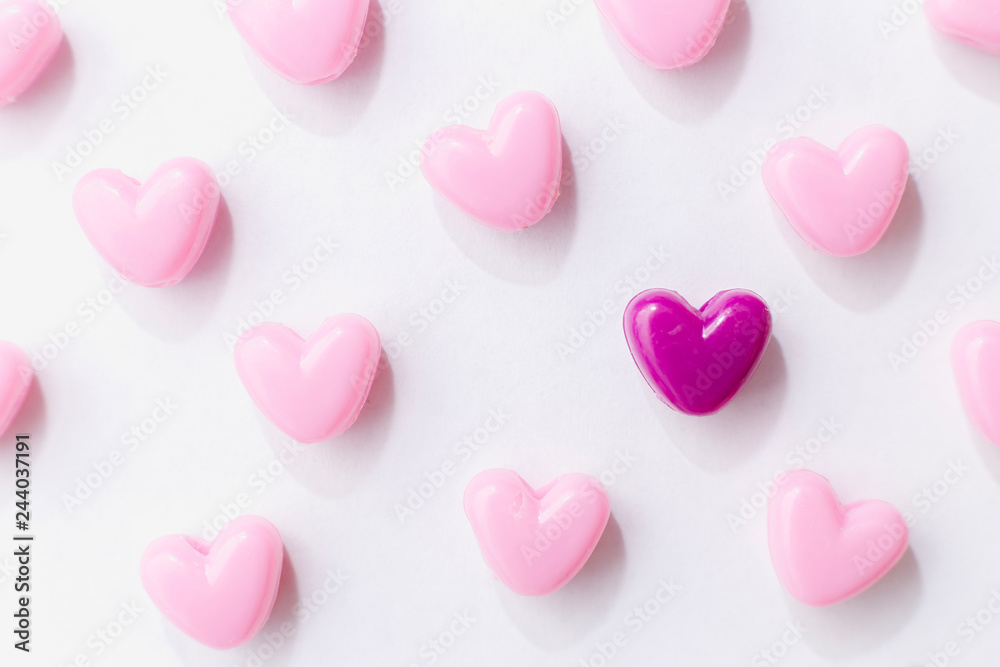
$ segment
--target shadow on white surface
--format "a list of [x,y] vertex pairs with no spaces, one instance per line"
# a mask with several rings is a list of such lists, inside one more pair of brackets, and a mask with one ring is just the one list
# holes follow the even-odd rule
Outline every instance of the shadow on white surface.
[[921,574],[912,550],[908,549],[896,566],[873,586],[854,598],[828,608],[814,608],[790,600],[792,617],[799,619],[807,630],[802,640],[815,652],[825,658],[844,659],[858,656],[887,641],[900,630],[916,612],[922,589]]
[[1000,447],[994,445],[984,438],[971,423],[968,426],[969,433],[968,437],[974,444],[977,453],[984,466],[988,471],[998,485],[1000,485]]
[[945,66],[959,84],[978,96],[991,102],[1000,103],[1000,56],[985,52],[933,31],[932,39],[935,49]]
[[118,302],[129,317],[145,330],[163,339],[180,339],[197,332],[215,310],[224,289],[233,248],[233,222],[226,200],[222,197],[214,227],[201,257],[187,276],[175,285],[161,288],[147,288],[129,283],[118,297]]
[[[386,354],[383,349],[374,382],[367,400],[355,423],[343,434],[320,443],[305,445],[305,451],[288,468],[295,480],[312,492],[325,497],[343,497],[364,481],[365,476],[378,462],[386,444],[395,400],[393,373]],[[258,418],[271,448],[277,455],[285,449],[288,437],[278,430],[258,410]]]
[[737,395],[717,413],[704,416],[687,415],[674,410],[660,401],[650,389],[649,400],[671,441],[686,458],[701,469],[709,471],[725,471],[739,466],[763,446],[773,430],[787,390],[787,369],[782,349],[776,337],[772,337],[758,368]]
[[562,137],[562,158],[563,172],[559,195],[549,213],[533,226],[516,232],[506,233],[486,226],[471,218],[447,198],[432,190],[436,209],[444,229],[467,257],[490,274],[513,283],[538,285],[546,283],[557,277],[571,245],[576,223],[577,207],[576,175],[573,168],[571,151],[566,141]]
[[273,71],[245,44],[243,48],[246,61],[258,85],[279,111],[286,115],[291,123],[316,135],[331,136],[345,133],[360,121],[376,89],[384,57],[385,41],[385,18],[378,0],[371,0],[361,43],[357,56],[340,77],[322,84],[304,85],[289,82]]
[[0,156],[7,158],[32,148],[46,136],[48,128],[52,126],[65,109],[72,91],[75,67],[75,58],[69,41],[64,38],[52,60],[36,81],[18,99],[0,109]]
[[294,642],[300,633],[296,632],[287,637],[281,630],[281,626],[285,624],[298,625],[299,621],[296,614],[296,610],[300,604],[300,595],[295,570],[286,547],[283,558],[282,569],[277,596],[270,617],[258,635],[242,648],[252,650],[263,644],[268,643],[266,637],[282,636],[283,640],[280,646],[275,649],[274,654],[267,662],[268,665],[286,665],[291,657],[287,649],[290,644]]
[[796,257],[816,285],[833,300],[854,311],[868,311],[885,303],[902,288],[912,270],[919,247],[924,223],[923,207],[916,183],[910,178],[893,220],[881,240],[869,252],[853,257],[831,257],[813,249],[795,232],[777,205],[772,202],[772,209],[775,221]]
[[501,603],[508,618],[524,637],[537,646],[548,649],[558,649],[578,641],[606,619],[608,612],[620,590],[624,574],[625,546],[620,526],[612,513],[599,543],[585,565],[575,577],[561,589],[547,596],[537,597],[525,597],[515,594],[499,582],[495,584]]
[[687,68],[665,71],[656,70],[637,59],[626,49],[608,23],[600,17],[606,40],[632,84],[647,102],[660,113],[672,120],[686,124],[695,124],[705,121],[721,107],[734,90],[745,65],[750,40],[751,26],[750,12],[744,0],[735,0],[730,7],[726,22],[715,45],[701,61]]

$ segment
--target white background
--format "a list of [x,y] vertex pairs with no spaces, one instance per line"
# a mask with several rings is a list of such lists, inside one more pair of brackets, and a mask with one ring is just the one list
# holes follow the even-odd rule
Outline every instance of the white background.
[[[137,580],[140,554],[160,534],[202,532],[240,493],[281,530],[289,559],[267,635],[292,622],[295,632],[263,665],[431,665],[425,642],[447,632],[456,612],[476,619],[435,665],[578,665],[620,630],[627,638],[613,665],[748,665],[796,620],[808,630],[783,660],[788,665],[917,666],[955,640],[955,665],[992,665],[1000,649],[1000,618],[971,634],[959,627],[1000,589],[1000,453],[972,432],[953,389],[949,343],[963,322],[1000,316],[996,279],[965,303],[956,293],[997,250],[1000,61],[934,34],[913,2],[896,32],[882,33],[894,10],[889,1],[804,2],[756,0],[734,6],[731,21],[706,60],[686,71],[658,74],[628,56],[589,0],[562,3],[566,20],[552,25],[557,0],[384,0],[376,36],[340,80],[312,89],[285,83],[261,65],[210,1],[67,0],[60,10],[68,40],[51,70],[20,102],[0,111],[0,335],[34,353],[64,343],[42,371],[16,429],[32,433],[35,651],[27,660],[2,642],[3,664],[182,665],[253,665],[265,636],[234,652],[213,652],[180,635],[151,604]],[[481,77],[498,85],[464,122],[484,128],[497,101],[518,89],[537,89],[555,101],[576,173],[549,216],[527,232],[506,237],[467,219],[435,194],[417,171],[391,188],[386,179],[456,104],[475,94]],[[844,425],[807,465],[830,478],[844,501],[882,497],[913,517],[911,550],[887,578],[855,600],[821,611],[798,605],[781,589],[770,566],[763,513],[733,529],[730,517],[819,430],[824,418]],[[393,348],[357,424],[338,440],[308,447],[266,485],[257,476],[285,447],[285,438],[260,415],[239,383],[225,338],[276,289],[284,300],[268,315],[307,335],[328,315],[349,310],[371,318],[386,345],[409,333],[408,345]],[[899,214],[881,244],[860,259],[831,259],[809,250],[775,211],[749,158],[797,112],[808,119],[797,131],[833,146],[863,124],[886,123],[931,158],[938,133],[959,135],[908,188]],[[165,290],[128,287],[98,314],[86,301],[107,299],[110,274],[77,226],[71,208],[72,185],[90,168],[117,167],[142,180],[162,161],[180,155],[196,156],[221,171],[233,160],[242,170],[223,191],[227,208],[202,259],[185,282]],[[600,475],[621,454],[636,461],[609,486],[614,518],[586,569],[562,591],[542,599],[517,598],[490,577],[460,506],[465,482],[486,467],[513,467],[535,486],[571,470]],[[630,360],[621,330],[621,310],[638,288],[675,288],[697,305],[724,288],[752,288],[775,307],[775,338],[751,383],[723,412],[710,418],[682,417],[657,401]],[[458,471],[403,523],[394,506],[448,460]],[[60,182],[52,168],[105,117],[115,129]],[[462,462],[452,449],[498,409],[510,416],[476,456]],[[180,407],[134,452],[121,439],[167,397]],[[909,362],[893,369],[889,358],[940,309],[948,320]],[[340,246],[297,290],[283,276],[312,254],[319,236]],[[168,76],[123,120],[111,110],[157,64]],[[656,593],[662,579],[682,589],[637,631],[625,616]],[[13,524],[13,451],[9,432],[0,465],[2,526]],[[296,607],[338,570],[350,579],[304,622]],[[247,138],[266,128],[278,108],[293,124],[249,161]],[[608,299],[612,314],[573,354],[559,351]],[[125,461],[80,504],[66,505],[117,449]],[[417,322],[451,280],[462,292],[428,327]],[[752,176],[725,199],[718,188],[744,162]],[[123,603],[143,610],[123,632],[115,624]],[[14,609],[11,579],[0,570],[4,617]],[[802,110],[815,86],[832,96],[819,110]],[[651,274],[642,267],[661,245],[671,259]],[[968,469],[955,485],[941,481],[955,461]],[[610,144],[597,141],[608,122],[625,126]],[[916,497],[936,482],[943,495],[933,503]],[[75,323],[79,334],[68,340],[58,334]]]

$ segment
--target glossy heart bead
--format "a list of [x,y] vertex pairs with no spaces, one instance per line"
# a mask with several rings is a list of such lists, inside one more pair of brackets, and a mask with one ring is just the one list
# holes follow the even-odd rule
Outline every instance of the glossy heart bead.
[[7,341],[0,341],[0,436],[6,432],[21,409],[28,394],[34,377],[34,371],[27,357],[19,347]]
[[220,190],[213,171],[204,163],[191,158],[176,158],[161,164],[143,184],[118,170],[100,169],[85,174],[76,185],[73,196],[75,214],[81,227],[93,246],[109,265],[126,280],[146,287],[161,287],[175,284],[186,276],[201,256],[215,222],[220,201]]
[[657,70],[672,70],[690,66],[700,61],[711,50],[724,26],[731,0],[595,0],[595,4],[628,50],[638,59]]
[[1000,446],[1000,323],[992,321],[977,321],[967,325],[960,330],[953,342],[952,349],[952,363],[960,397],[970,418],[986,439],[996,446]]
[[827,479],[810,470],[795,470],[778,479],[777,493],[770,499],[768,510],[768,539],[772,561],[779,580],[793,598],[813,607],[829,606],[853,597],[873,585],[897,563],[906,551],[908,543],[908,527],[900,512],[890,504],[877,500],[862,500],[843,507]]
[[173,535],[160,538],[149,545],[143,554],[140,569],[142,584],[153,602],[168,619],[183,632],[200,643],[216,649],[230,649],[249,642],[267,622],[277,595],[283,560],[283,543],[277,530],[269,521],[256,516],[244,515],[235,519],[225,527],[211,544],[191,536]]
[[610,517],[610,504],[604,487],[595,478],[579,473],[562,475],[536,492],[514,470],[492,469],[480,473],[471,480],[465,491],[464,508],[487,564],[499,580],[520,596],[541,596],[554,592],[570,581],[584,565],[597,545]]
[[1000,55],[1000,5],[994,0],[926,0],[924,6],[927,18],[933,27],[942,33],[986,52]]
[[834,256],[854,256],[868,251],[881,239],[897,210],[907,183],[909,167],[909,152],[905,142],[898,134],[883,126],[869,126],[856,131],[834,151],[810,139],[801,137],[781,142],[766,155],[762,169],[764,183],[770,195],[798,234],[816,250]]
[[252,400],[274,425],[299,442],[316,443],[343,433],[355,422],[366,400],[374,380],[380,355],[380,338],[374,326],[363,317],[351,314],[341,314],[326,319],[315,333],[305,341],[285,325],[267,322],[255,327],[238,339],[234,350],[237,371]]
[[625,336],[634,361],[649,385],[661,400],[681,412],[693,415],[711,414],[725,406],[750,378],[762,358],[771,334],[771,315],[765,302],[753,292],[742,290],[729,290],[718,293],[698,311],[676,292],[663,289],[649,289],[634,297],[624,311]]
[[370,0],[240,0],[227,3],[230,17],[236,29],[254,52],[269,68],[287,80],[299,84],[319,84],[338,78],[355,59],[363,33]]
[[518,92],[499,102],[486,132],[460,125],[451,126],[436,130],[424,145],[421,169],[427,181],[439,192],[479,222],[504,232],[512,232],[534,225],[551,210],[558,195],[562,168],[561,131],[558,113],[551,101],[537,92]]
[[63,33],[59,19],[46,4],[37,0],[3,0],[0,4],[0,107],[13,101],[32,85],[53,59],[63,39]]

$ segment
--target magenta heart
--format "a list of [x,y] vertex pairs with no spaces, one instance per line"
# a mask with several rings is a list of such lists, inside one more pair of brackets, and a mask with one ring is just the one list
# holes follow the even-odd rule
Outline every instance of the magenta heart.
[[627,306],[624,315],[625,335],[635,363],[650,386],[662,401],[681,412],[694,415],[704,415],[716,412],[732,399],[753,373],[760,361],[770,338],[771,318],[767,305],[759,296],[747,290],[729,290],[718,293],[698,311],[676,292],[663,289],[651,289],[638,294]]

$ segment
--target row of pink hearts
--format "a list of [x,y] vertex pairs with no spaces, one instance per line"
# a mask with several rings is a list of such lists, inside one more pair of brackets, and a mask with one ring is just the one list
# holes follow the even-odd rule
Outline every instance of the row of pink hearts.
[[[278,530],[263,517],[243,515],[225,526],[211,545],[183,534],[159,538],[146,548],[139,568],[145,591],[168,620],[193,639],[215,649],[230,649],[250,641],[267,622],[277,595],[283,562],[283,544]],[[842,506],[826,478],[812,471],[798,470],[776,477],[776,490],[768,508],[768,540],[773,566],[780,582],[797,601],[820,608],[846,600],[871,587],[899,561],[908,547],[908,527],[901,513],[884,501],[866,500]],[[491,469],[474,476],[465,492],[464,507],[486,563],[496,578],[520,596],[548,595],[568,583],[583,567],[600,540],[611,513],[607,493],[597,480],[581,473],[564,475],[535,491],[513,470]]]
[[[339,77],[355,59],[364,33],[371,0],[227,0],[228,12],[235,27],[258,57],[277,73],[293,83],[310,85],[328,82]],[[732,0],[595,0],[595,4],[632,55],[659,71],[683,68],[699,62],[712,48],[725,25]],[[60,21],[41,0],[4,0],[0,5],[0,33],[10,36],[11,49],[0,51],[0,105],[11,101],[30,86],[53,57],[63,36]],[[928,19],[939,31],[988,52],[1000,54],[1000,15],[989,0],[926,0],[925,6]]]

